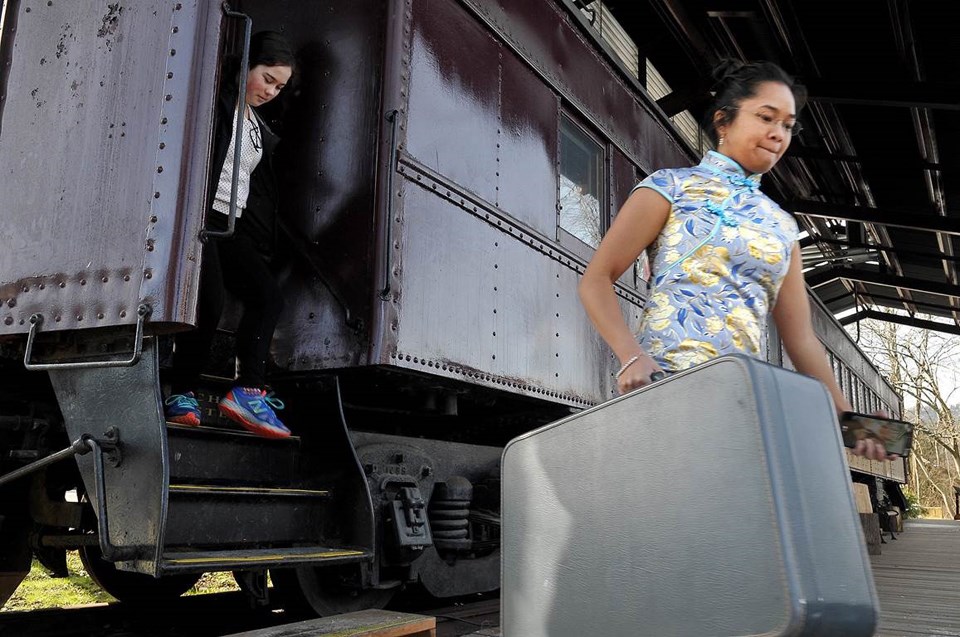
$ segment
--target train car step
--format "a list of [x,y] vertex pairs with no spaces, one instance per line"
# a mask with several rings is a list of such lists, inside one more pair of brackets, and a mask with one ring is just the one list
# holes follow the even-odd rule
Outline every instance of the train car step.
[[373,552],[347,547],[303,546],[299,547],[208,551],[176,550],[164,551],[161,562],[161,570],[163,574],[270,568],[277,567],[284,568],[308,564],[329,565],[369,560],[373,558]]

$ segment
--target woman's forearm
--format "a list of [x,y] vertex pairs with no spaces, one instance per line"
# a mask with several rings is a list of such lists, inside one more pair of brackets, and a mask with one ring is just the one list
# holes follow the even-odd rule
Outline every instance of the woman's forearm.
[[838,412],[853,410],[850,403],[844,395],[835,377],[825,351],[819,340],[815,337],[805,339],[803,343],[788,344],[784,343],[787,352],[797,371],[820,380],[828,388]]
[[613,287],[613,283],[602,276],[592,275],[588,272],[582,279],[578,289],[581,301],[589,317],[599,333],[622,363],[642,352],[634,336],[630,331],[625,321]]

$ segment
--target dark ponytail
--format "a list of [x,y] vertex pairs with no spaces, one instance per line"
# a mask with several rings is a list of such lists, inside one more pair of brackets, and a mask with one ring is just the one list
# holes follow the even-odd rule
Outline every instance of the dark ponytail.
[[[759,84],[767,82],[775,82],[785,85],[793,94],[798,112],[806,102],[807,89],[773,62],[743,62],[733,59],[724,59],[714,67],[713,72],[715,96],[702,121],[702,127],[715,145],[718,140],[717,125],[729,125],[734,120],[741,102],[756,95]],[[723,116],[715,122],[714,117],[719,110]]]

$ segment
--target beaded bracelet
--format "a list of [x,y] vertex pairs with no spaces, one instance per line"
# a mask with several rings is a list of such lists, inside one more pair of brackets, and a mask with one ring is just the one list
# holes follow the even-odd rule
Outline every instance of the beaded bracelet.
[[635,355],[622,365],[618,372],[616,372],[615,377],[617,379],[633,364],[639,360],[640,355]]

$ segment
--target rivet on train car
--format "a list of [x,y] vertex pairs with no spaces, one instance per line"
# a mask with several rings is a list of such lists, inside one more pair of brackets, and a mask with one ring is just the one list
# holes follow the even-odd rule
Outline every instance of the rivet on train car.
[[101,312],[99,313],[97,313],[97,317],[100,321],[101,320],[105,318],[105,315]]
[[311,320],[315,319],[315,315],[316,316],[314,312],[310,312],[308,316],[309,319]]
[[54,318],[55,322],[60,322],[62,318],[60,315],[56,315]]
[[147,279],[152,279],[152,271],[150,270],[146,270],[144,273],[144,277]]
[[83,316],[82,314],[78,314],[76,317],[76,319],[78,322],[83,320]]
[[496,286],[494,286],[493,291],[496,291],[494,292],[498,291],[498,287]]
[[494,337],[498,334],[495,332],[496,331],[492,332],[492,334]]
[[497,314],[497,309],[493,309],[493,313],[496,314]]
[[8,324],[8,326],[13,324],[14,320],[12,316],[7,316],[4,321],[7,326]]
[[126,318],[127,312],[122,310],[119,315],[121,319],[122,318]]
[[129,282],[130,280],[130,276],[127,274],[123,276],[123,280],[126,282]]
[[178,26],[174,26],[173,28],[172,26],[172,33],[176,34],[177,33],[179,32],[179,28]]
[[162,166],[158,166],[157,169],[157,173],[161,173],[163,172],[163,168]]
[[494,355],[496,354],[492,355],[492,359],[494,360],[496,359],[496,355]]
[[44,283],[40,283],[38,286],[39,291],[40,290],[44,290],[45,289],[45,285]]
[[558,333],[556,333],[556,337],[558,337],[561,335]]
[[150,222],[153,223],[157,223],[158,219],[159,218],[155,215],[152,215],[150,218]]
[[85,286],[87,282],[86,279],[81,279],[80,281],[80,285],[83,286]]
[[498,269],[498,264],[494,264],[494,268],[497,269]]
[[163,142],[161,142],[159,145],[159,149],[163,150],[164,148],[165,150],[166,144]]
[[171,49],[170,51],[170,55],[171,57],[176,55],[176,49]]
[[166,117],[162,117],[160,122],[163,126],[164,125],[168,123],[168,118]]
[[178,11],[182,9],[182,5],[181,3],[177,3],[175,6],[175,10]]
[[59,285],[60,288],[64,288],[66,287],[66,283],[64,281],[60,281],[58,285]]

